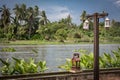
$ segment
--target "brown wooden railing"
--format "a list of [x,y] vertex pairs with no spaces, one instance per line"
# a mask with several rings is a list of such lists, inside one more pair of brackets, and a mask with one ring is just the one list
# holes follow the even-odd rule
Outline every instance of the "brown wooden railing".
[[[93,80],[93,70],[84,70],[82,71],[73,73],[71,72],[58,72],[46,73],[32,74],[18,75],[6,75],[0,76],[0,80]],[[99,80],[108,80],[110,79],[105,79],[105,77],[108,77],[106,76],[111,77],[113,78],[114,76],[120,78],[120,69],[118,68],[116,69],[104,69],[100,70],[100,77],[101,79]],[[111,79],[109,80],[113,80],[115,79]],[[120,79],[116,79],[114,80],[118,80]]]

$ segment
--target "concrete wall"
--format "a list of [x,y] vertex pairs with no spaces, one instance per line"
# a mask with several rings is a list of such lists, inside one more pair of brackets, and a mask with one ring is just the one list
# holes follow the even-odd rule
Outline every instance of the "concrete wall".
[[[76,72],[72,73],[74,72],[59,72],[45,73],[30,74],[20,75],[14,75],[10,76],[6,75],[7,76],[3,75],[5,76],[0,76],[0,80],[14,80],[12,79],[17,80],[93,80],[93,70],[83,70],[85,71]],[[120,80],[120,68],[115,68],[117,69],[104,69],[100,70],[100,79],[98,80]]]
[[[120,80],[120,69],[116,68],[118,69],[105,69],[101,70],[99,76],[99,80]],[[81,75],[81,79],[79,80],[93,80],[93,71],[88,71],[90,70],[80,73],[83,75]]]

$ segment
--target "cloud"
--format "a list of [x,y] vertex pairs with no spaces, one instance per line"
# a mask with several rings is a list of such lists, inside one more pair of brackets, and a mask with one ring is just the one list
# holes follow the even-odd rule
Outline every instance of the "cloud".
[[119,8],[120,6],[120,0],[115,0],[114,4],[115,3]]
[[53,6],[51,7],[45,9],[45,10],[47,14],[49,20],[50,19],[52,21],[57,21],[63,18],[65,18],[70,14],[72,17],[71,12],[67,7],[61,6]]
[[62,18],[66,18],[69,14],[71,16],[72,20],[72,22],[79,25],[80,21],[79,20],[79,14],[77,13],[73,10],[72,10],[65,6],[56,6],[55,5],[51,6],[45,7],[42,9],[46,11],[47,18],[52,22],[61,20]]

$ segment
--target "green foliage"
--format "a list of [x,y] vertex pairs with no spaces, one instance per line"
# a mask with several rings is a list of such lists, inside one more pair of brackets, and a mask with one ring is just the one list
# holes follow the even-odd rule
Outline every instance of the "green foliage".
[[57,40],[62,41],[66,40],[67,34],[66,30],[62,29],[60,29],[56,31],[55,36]]
[[112,52],[114,56],[114,66],[116,67],[120,67],[120,48],[118,48],[118,51],[112,51]]
[[9,32],[7,30],[7,28],[10,22],[10,14],[11,16],[9,8],[7,8],[4,4],[1,8],[0,6],[1,17],[0,22],[1,20],[2,28],[5,28],[3,29],[4,33],[5,33]]
[[27,61],[23,60],[25,59],[20,59],[13,57],[11,58],[15,61],[12,63],[13,62],[9,62],[7,61],[9,60],[5,61],[1,59],[0,60],[3,64],[3,65],[0,70],[1,70],[1,73],[7,75],[22,74],[32,73],[36,73],[43,72],[48,69],[46,66],[46,61],[40,61],[36,63],[35,64],[35,60],[32,58],[31,58]]
[[46,61],[41,62],[43,61],[39,61],[37,65],[38,65],[40,72],[43,72],[48,69],[46,66]]
[[81,58],[81,60],[80,64],[82,69],[89,69],[93,68],[93,61],[94,57],[93,59],[93,53],[88,53],[90,54],[82,54],[80,60]]
[[109,35],[109,36],[116,37],[120,37],[120,22],[115,22],[115,24],[114,22],[108,31],[107,31]]
[[[0,38],[4,38],[4,34],[3,29],[0,28]],[[0,25],[0,27],[1,27],[1,26]]]
[[9,47],[4,47],[6,48],[2,48],[1,51],[2,52],[13,52],[17,51],[13,48]]
[[100,67],[102,68],[106,68],[115,67],[113,65],[113,61],[114,61],[111,55],[106,53],[104,53],[103,56],[100,57]]
[[0,43],[9,43],[8,39],[6,38],[0,38]]
[[[93,40],[94,33],[93,32],[93,23],[89,18],[90,24],[89,30],[83,30],[83,24],[84,20],[85,22],[87,12],[84,10],[80,15],[80,20],[83,22],[81,24],[77,26],[76,24],[72,23],[72,20],[71,15],[69,15],[65,18],[62,18],[61,20],[53,22],[49,21],[47,18],[46,12],[43,10],[44,11],[39,10],[39,7],[37,6],[32,7],[28,7],[24,4],[18,5],[17,3],[14,8],[10,10],[5,5],[1,6],[0,7],[0,14],[2,14],[0,18],[0,39],[2,38],[6,38],[9,40],[43,40],[52,41],[71,42],[75,43],[84,42],[92,42]],[[105,30],[104,25],[104,23],[102,22],[99,23],[100,37],[100,42],[115,42],[119,43],[120,41],[120,22],[118,22],[114,20],[112,20],[112,22],[111,27],[107,30]],[[13,10],[12,13],[15,15],[9,14],[12,12],[9,11]],[[5,42],[0,40],[1,43],[3,43]]]
[[0,70],[2,74],[11,75],[14,73],[14,69],[12,67],[12,63],[11,65],[9,61],[8,63],[8,58],[6,61],[1,59],[0,60],[3,64],[3,67],[0,68]]
[[33,40],[42,40],[41,35],[37,34],[34,35],[30,38]]
[[72,64],[72,60],[67,58],[66,61],[67,62],[63,65],[59,66],[59,68],[64,69],[68,71],[71,70]]
[[16,74],[25,74],[25,63],[24,59],[18,59],[13,57],[14,61],[15,59],[15,64],[14,69]]
[[120,37],[115,37],[114,36],[113,41],[116,42],[120,43]]
[[[118,48],[118,51],[112,51],[112,54],[106,53],[102,54],[104,55],[99,56],[99,64],[100,68],[116,68],[120,67],[120,48]],[[89,53],[85,50],[80,50],[82,49],[78,50],[75,50],[75,52],[80,52],[80,65],[82,70],[85,69],[93,69],[93,59],[94,61],[93,53]],[[59,66],[59,68],[67,70],[70,70],[72,66],[72,62],[71,59],[66,59],[66,63],[63,65]]]

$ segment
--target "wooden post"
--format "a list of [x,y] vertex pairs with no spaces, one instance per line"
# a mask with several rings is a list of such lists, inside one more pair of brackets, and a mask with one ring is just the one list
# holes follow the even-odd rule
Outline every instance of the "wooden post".
[[94,17],[94,80],[99,80],[99,22],[98,13],[95,13],[93,17]]
[[99,18],[105,18],[103,17],[108,16],[108,13],[100,13],[102,14],[98,13],[94,13],[93,15],[88,15],[85,17],[89,18],[93,18],[94,20],[94,71],[93,69],[94,73],[94,80],[99,80]]

